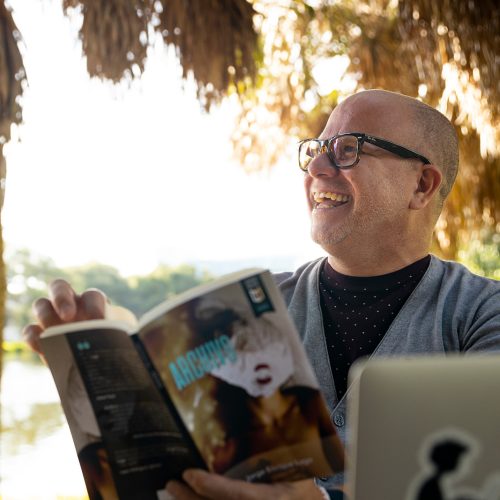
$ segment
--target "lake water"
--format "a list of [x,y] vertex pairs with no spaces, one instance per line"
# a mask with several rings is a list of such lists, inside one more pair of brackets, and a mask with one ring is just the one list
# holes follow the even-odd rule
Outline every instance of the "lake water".
[[0,500],[80,500],[88,498],[73,444],[59,401],[58,395],[49,370],[31,354],[20,355],[10,354],[4,356],[0,395],[1,405],[0,464]]

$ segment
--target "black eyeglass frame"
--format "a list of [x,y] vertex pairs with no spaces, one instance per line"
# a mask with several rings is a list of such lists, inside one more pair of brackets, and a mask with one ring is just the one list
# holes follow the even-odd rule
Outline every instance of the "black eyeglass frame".
[[[402,146],[378,137],[358,132],[349,132],[336,135],[326,139],[319,139],[313,138],[305,139],[299,142],[298,158],[299,162],[299,168],[306,173],[309,167],[302,168],[300,160],[301,147],[307,142],[313,140],[319,144],[320,150],[327,154],[332,164],[339,169],[349,169],[354,167],[360,160],[360,152],[362,147],[365,142],[374,145],[405,159],[411,159],[413,158],[421,160],[424,164],[431,164],[431,161],[424,156],[416,152]],[[357,140],[356,160],[351,164],[346,166],[338,166],[330,148],[332,141],[345,136],[354,136]]]

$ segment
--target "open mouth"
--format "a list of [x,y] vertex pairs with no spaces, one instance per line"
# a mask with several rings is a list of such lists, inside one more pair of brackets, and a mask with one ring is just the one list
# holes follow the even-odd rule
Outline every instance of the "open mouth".
[[352,198],[348,195],[330,192],[313,192],[314,207],[315,209],[330,208],[335,208],[341,206],[345,204]]
[[272,380],[272,378],[271,376],[268,376],[264,377],[260,377],[256,379],[258,384],[261,385],[265,385],[269,384]]
[[255,366],[254,370],[257,376],[256,381],[260,386],[269,384],[272,380],[272,377],[270,373],[269,374],[270,366],[266,363],[260,363]]
[[260,363],[256,365],[254,369],[256,372],[260,370],[269,369],[270,369],[270,366],[266,363]]

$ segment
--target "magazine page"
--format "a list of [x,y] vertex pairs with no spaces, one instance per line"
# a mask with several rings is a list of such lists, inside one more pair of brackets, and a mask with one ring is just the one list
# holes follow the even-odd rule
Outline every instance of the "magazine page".
[[[42,338],[42,347],[56,384],[75,445],[90,499],[111,499],[134,500],[138,498],[155,500],[161,497],[166,481],[174,477],[178,478],[187,466],[200,466],[199,460],[183,438],[183,432],[176,423],[138,354],[129,333],[118,324],[103,320],[96,320],[57,327],[47,331],[48,335]],[[74,330],[67,333],[59,333],[67,329]]]
[[189,300],[178,301],[175,307],[159,309],[159,314],[141,327],[138,334],[152,362],[209,469],[228,476],[258,482],[286,481],[328,475],[343,468],[343,447],[332,425],[323,399],[304,350],[280,293],[268,271],[258,271],[229,280],[225,279],[222,287],[212,286],[192,291]]

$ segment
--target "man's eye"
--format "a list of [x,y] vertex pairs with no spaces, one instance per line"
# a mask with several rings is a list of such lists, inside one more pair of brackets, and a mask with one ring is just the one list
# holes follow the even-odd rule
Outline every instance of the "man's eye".
[[355,146],[347,145],[340,145],[335,148],[335,155],[340,158],[350,157],[351,156],[356,153],[356,148]]

